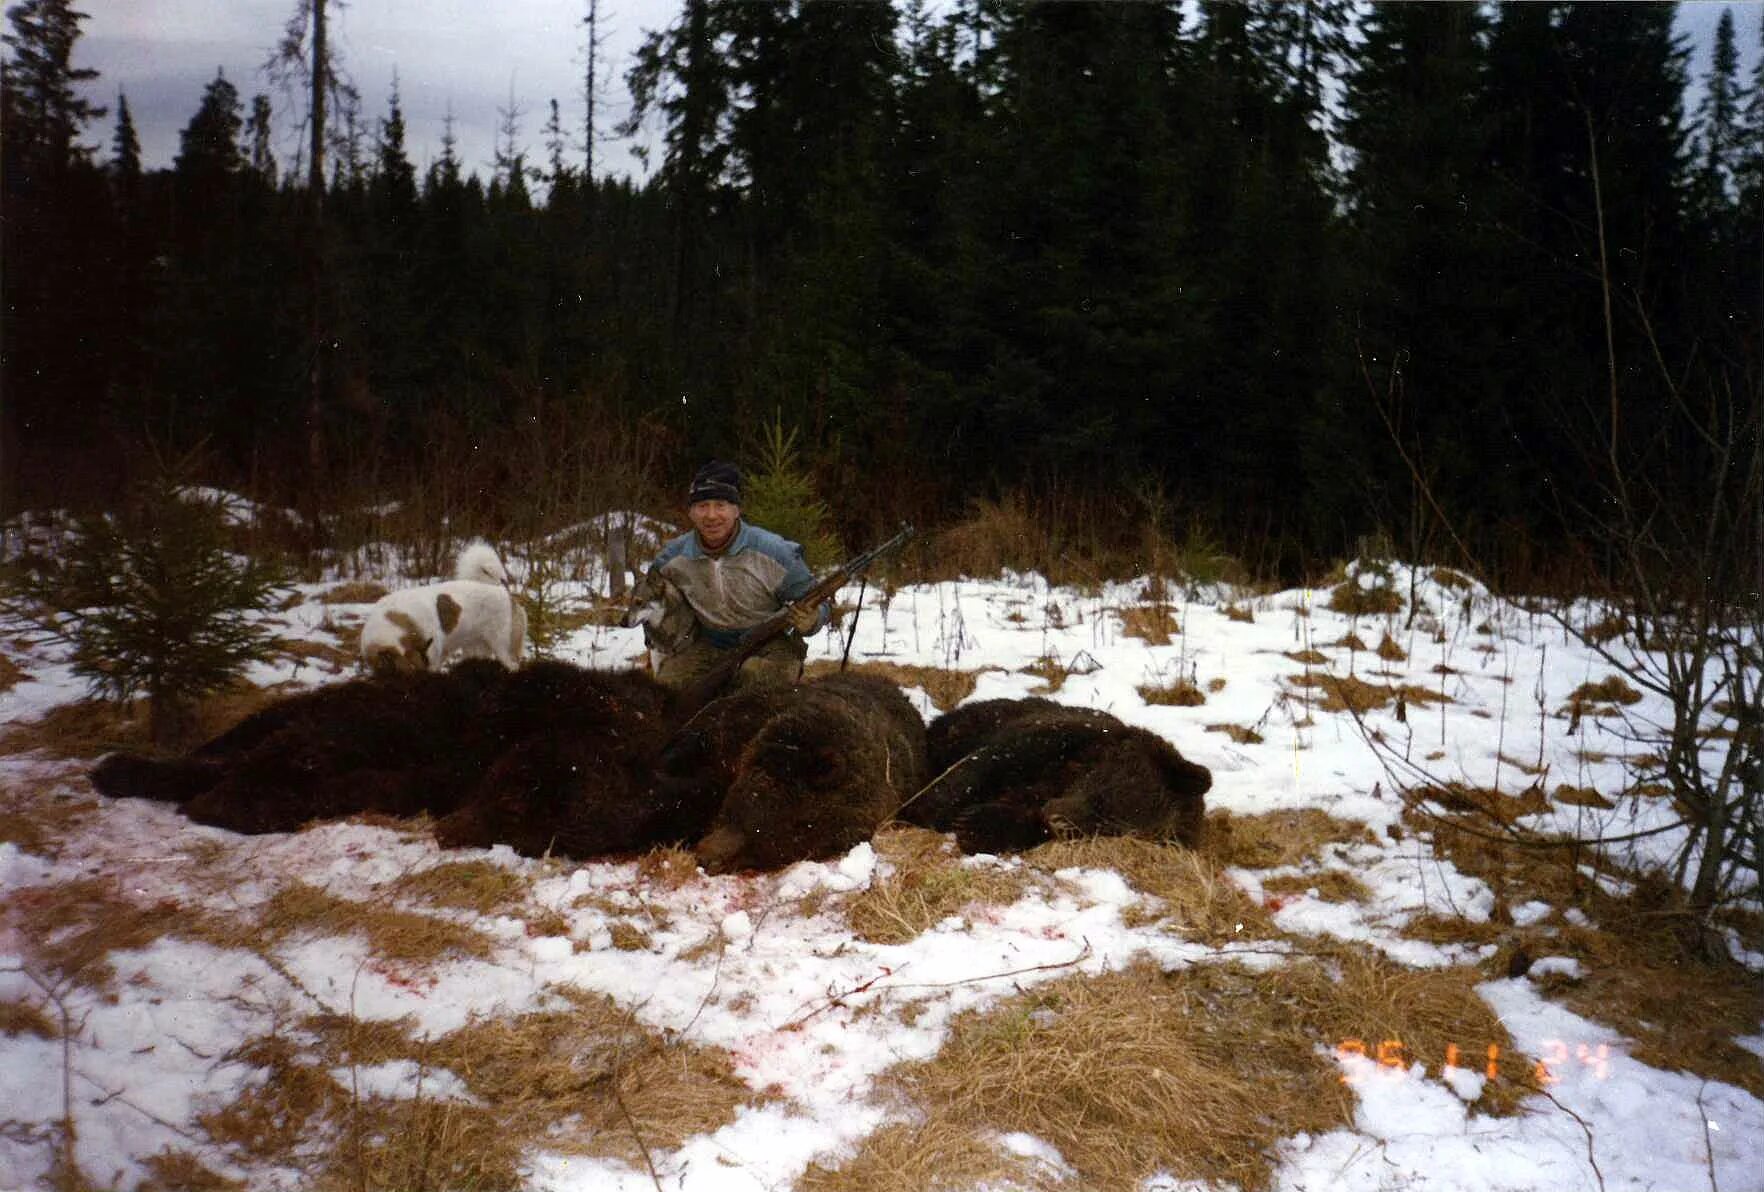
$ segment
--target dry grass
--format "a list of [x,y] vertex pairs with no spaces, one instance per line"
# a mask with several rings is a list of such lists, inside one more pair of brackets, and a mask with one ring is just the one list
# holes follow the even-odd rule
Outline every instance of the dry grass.
[[1310,987],[1300,1000],[1308,1019],[1336,1046],[1347,1040],[1362,1040],[1368,1056],[1377,1056],[1380,1043],[1393,1042],[1401,1046],[1388,1052],[1406,1064],[1420,1059],[1433,1073],[1441,1070],[1454,1045],[1466,1066],[1481,1068],[1491,1046],[1500,1049],[1499,1079],[1488,1081],[1476,1105],[1487,1113],[1504,1114],[1516,1112],[1525,1095],[1535,1087],[1533,1061],[1517,1053],[1503,1024],[1474,988],[1487,977],[1476,967],[1416,969],[1400,965],[1369,949],[1340,948],[1328,958],[1339,979],[1331,980],[1321,972],[1293,974],[1295,984],[1311,975]]
[[939,1119],[916,1125],[896,1124],[885,1126],[864,1139],[854,1156],[836,1168],[813,1163],[793,1187],[799,1192],[899,1192],[902,1188],[921,1192],[965,1192],[977,1188],[1013,1189],[1023,1192],[1051,1192],[1060,1182],[1031,1161],[1002,1150],[987,1131],[970,1125],[954,1125]]
[[1139,638],[1154,646],[1168,645],[1172,636],[1181,632],[1180,626],[1173,612],[1165,605],[1146,605],[1124,606],[1116,611],[1121,620],[1123,636]]
[[1580,632],[1584,639],[1593,644],[1602,644],[1613,639],[1621,637],[1629,631],[1629,625],[1625,619],[1615,614],[1608,614],[1598,621],[1585,626]]
[[1241,745],[1259,744],[1264,742],[1264,737],[1252,727],[1226,723],[1207,724],[1204,730],[1226,734],[1234,743]]
[[1338,676],[1320,672],[1309,672],[1287,677],[1285,681],[1293,686],[1304,688],[1322,688],[1323,696],[1316,706],[1322,711],[1338,713],[1350,712],[1360,714],[1381,708],[1400,698],[1408,705],[1420,705],[1455,702],[1436,689],[1410,684],[1383,685],[1371,683],[1353,676]]
[[34,971],[54,979],[103,989],[115,974],[108,958],[113,951],[139,949],[171,933],[200,934],[201,918],[170,901],[143,906],[124,897],[116,881],[105,878],[87,878],[53,884],[25,887],[10,892],[0,914],[0,931],[16,931],[24,942],[22,960]]
[[1254,616],[1251,610],[1235,604],[1223,606],[1222,612],[1231,621],[1242,623],[1254,623]]
[[[888,680],[902,687],[917,687],[924,690],[939,711],[947,712],[972,695],[981,672],[1002,668],[985,667],[969,671],[894,663],[885,661],[864,661],[850,664],[846,669],[852,672],[874,675]],[[804,676],[811,679],[839,672],[839,664],[831,660],[818,660],[805,665]]]
[[1207,695],[1194,683],[1185,679],[1178,679],[1172,682],[1156,685],[1143,685],[1136,687],[1136,691],[1147,704],[1154,705],[1190,707],[1205,705]]
[[21,681],[28,677],[28,673],[7,657],[0,655],[0,695],[9,691]]
[[351,604],[373,604],[388,594],[389,590],[382,584],[375,581],[352,581],[336,585],[319,594],[317,598],[320,603],[328,605]]
[[1551,796],[1556,802],[1570,805],[1592,807],[1602,809],[1611,809],[1616,805],[1591,787],[1561,784],[1556,787]]
[[302,1044],[282,1034],[254,1037],[226,1055],[226,1060],[263,1070],[264,1080],[243,1087],[228,1105],[200,1116],[197,1120],[210,1139],[244,1157],[266,1160],[288,1160],[302,1141],[320,1142],[319,1127],[348,1105],[348,1095],[324,1067],[309,1061]]
[[[138,700],[126,705],[104,700],[79,700],[58,706],[37,720],[14,724],[0,734],[0,755],[39,752],[56,759],[93,759],[117,749],[151,752],[146,701]],[[192,740],[206,740],[287,694],[283,687],[259,688],[242,681],[202,701],[192,731]]]
[[63,842],[69,835],[88,821],[98,806],[93,800],[41,793],[25,788],[0,788],[0,842],[14,843],[20,850],[53,859],[58,856]]
[[1375,835],[1363,824],[1337,818],[1315,809],[1305,808],[1242,816],[1220,809],[1209,812],[1204,850],[1219,866],[1258,869],[1314,864],[1322,858],[1324,848],[1330,844],[1377,843]]
[[1280,897],[1299,895],[1313,896],[1324,901],[1362,903],[1370,901],[1371,891],[1362,881],[1345,871],[1330,869],[1317,872],[1278,876],[1264,879],[1262,884],[1265,894]]
[[1468,814],[1473,817],[1480,817],[1483,830],[1490,829],[1490,819],[1501,825],[1511,825],[1521,818],[1548,810],[1550,805],[1540,785],[1534,784],[1513,795],[1490,788],[1481,788],[1454,781],[1409,792],[1410,796],[1425,799],[1450,812]]
[[[1713,956],[1695,918],[1683,905],[1683,894],[1657,875],[1635,879],[1631,894],[1615,897],[1582,873],[1580,866],[1595,859],[1587,848],[1568,843],[1529,848],[1491,840],[1449,822],[1433,822],[1433,852],[1450,859],[1457,869],[1486,881],[1497,894],[1497,910],[1531,900],[1544,901],[1562,910],[1577,906],[1594,921],[1593,928],[1568,925],[1504,929],[1507,941],[1533,955],[1569,955],[1582,961],[1583,980],[1546,977],[1539,986],[1581,1015],[1609,1024],[1637,1042],[1631,1054],[1652,1066],[1724,1080],[1764,1097],[1764,1069],[1757,1057],[1732,1043],[1735,1036],[1757,1034],[1764,1005],[1764,976],[1749,972],[1722,953]],[[1476,938],[1470,930],[1459,930],[1454,939]]]
[[358,652],[340,648],[319,640],[282,638],[277,641],[276,652],[283,657],[304,661],[324,664],[330,673],[339,674],[354,667],[358,659]]
[[148,1177],[136,1187],[135,1192],[231,1192],[246,1188],[244,1182],[223,1177],[206,1167],[197,1156],[188,1151],[169,1147],[143,1160]]
[[878,856],[889,863],[892,871],[852,896],[845,904],[846,915],[854,934],[870,943],[904,944],[972,903],[1009,904],[1020,898],[1034,879],[1034,872],[1020,868],[1008,870],[964,864],[962,856],[947,835],[900,824],[881,829],[872,840]]
[[475,929],[420,913],[394,910],[341,898],[309,884],[297,882],[283,887],[260,910],[254,934],[262,942],[274,943],[297,934],[350,935],[362,938],[377,958],[400,963],[425,963],[458,956],[485,958],[493,953],[496,941]]
[[1474,581],[1453,569],[1442,567],[1436,567],[1431,571],[1431,576],[1434,581],[1442,586],[1450,589],[1467,590],[1474,586]]
[[654,943],[650,934],[629,921],[621,920],[611,924],[609,929],[612,944],[615,949],[622,951],[649,951]]
[[1497,943],[1508,937],[1512,930],[1511,926],[1493,920],[1473,921],[1461,916],[1440,912],[1432,912],[1411,918],[1398,933],[1407,938],[1440,945]]
[[27,1001],[0,1001],[0,1034],[9,1036],[30,1035],[44,1039],[54,1039],[60,1034],[54,1022],[41,1007]]
[[1031,567],[1045,572],[1046,568],[1037,565],[1047,560],[1049,527],[1032,514],[1021,494],[1011,494],[998,502],[976,500],[965,519],[938,534],[929,555],[938,565],[927,578],[993,578],[1009,569]]
[[1162,918],[1184,935],[1214,945],[1245,938],[1271,938],[1279,935],[1265,910],[1223,872],[1223,866],[1209,850],[1200,851],[1131,837],[1095,837],[1045,843],[1025,855],[1029,863],[1048,872],[1071,867],[1111,869],[1136,890],[1159,900],[1161,907],[1135,917],[1146,923]]
[[[1331,958],[1342,979],[1333,981],[1323,965],[1306,962],[1263,974],[1217,963],[1166,973],[1144,962],[1120,972],[1055,981],[982,1013],[958,1018],[949,1041],[935,1059],[895,1070],[888,1081],[898,1100],[953,1136],[994,1130],[1021,1130],[1051,1143],[1076,1169],[1079,1188],[1107,1190],[1134,1188],[1157,1170],[1181,1180],[1229,1182],[1249,1190],[1267,1187],[1277,1158],[1276,1143],[1294,1133],[1328,1131],[1352,1120],[1352,1098],[1327,1050],[1350,1038],[1399,1039],[1417,1055],[1443,1056],[1446,1043],[1480,1032],[1504,1043],[1507,1037],[1472,989],[1475,974],[1413,972],[1351,954]],[[844,1169],[881,1173],[883,1156],[861,1151]],[[856,1181],[816,1183],[821,1190],[886,1186]],[[879,1140],[892,1151],[906,1141],[897,1132]]]
[[[530,1139],[545,1138],[548,1149],[640,1161],[642,1147],[669,1151],[695,1135],[710,1133],[732,1121],[738,1108],[757,1099],[734,1074],[727,1053],[683,1043],[667,1044],[646,1030],[609,998],[566,990],[570,1009],[471,1024],[440,1039],[430,1051],[431,1060],[457,1074],[477,1097],[494,1109],[500,1130]],[[571,1127],[560,1135],[557,1124],[568,1121]]]
[[1330,661],[1328,656],[1315,649],[1306,649],[1306,650],[1287,652],[1284,656],[1297,663],[1310,666],[1325,665]]
[[1332,591],[1328,607],[1334,611],[1354,616],[1394,614],[1401,611],[1404,605],[1403,598],[1394,589],[1382,586],[1369,588],[1361,587],[1356,581],[1350,580],[1337,585]]
[[78,700],[57,707],[38,719],[13,724],[0,733],[0,755],[40,752],[52,759],[91,759],[117,749],[143,749],[148,746],[145,702],[129,706],[103,700]]
[[1387,631],[1383,636],[1375,652],[1378,657],[1386,661],[1393,662],[1407,661],[1408,655]]
[[1582,711],[1598,705],[1632,705],[1641,701],[1641,693],[1627,683],[1621,676],[1612,675],[1597,683],[1584,683],[1571,693],[1569,706],[1571,710]]
[[1369,647],[1356,633],[1350,632],[1329,645],[1333,648],[1339,648],[1359,652],[1366,651]]
[[698,872],[698,863],[694,854],[684,848],[660,847],[643,854],[637,861],[638,874],[648,883],[667,889],[676,889],[697,878]]
[[484,860],[445,863],[401,876],[390,888],[393,893],[440,906],[471,910],[480,914],[500,913],[523,902],[528,888],[528,879],[503,867]]
[[1071,672],[1056,656],[1049,654],[1038,658],[1018,672],[1038,676],[1043,680],[1042,684],[1032,689],[1031,694],[1045,695],[1057,692],[1061,689]]
[[[564,989],[564,1008],[493,1021],[475,1021],[433,1042],[413,1039],[410,1021],[367,1022],[339,1015],[302,1020],[297,1033],[254,1038],[227,1058],[262,1069],[265,1079],[248,1086],[230,1105],[199,1120],[211,1139],[245,1157],[305,1167],[315,1188],[453,1189],[514,1190],[527,1186],[523,1168],[530,1148],[640,1162],[643,1148],[668,1149],[731,1122],[738,1107],[755,1099],[734,1076],[724,1053],[662,1043],[606,998]],[[332,1070],[395,1060],[413,1061],[421,1074],[449,1072],[465,1083],[474,1102],[356,1096]]]

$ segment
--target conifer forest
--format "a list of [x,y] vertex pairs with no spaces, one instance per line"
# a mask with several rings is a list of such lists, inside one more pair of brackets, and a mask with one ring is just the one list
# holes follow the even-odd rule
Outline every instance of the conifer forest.
[[512,128],[488,177],[445,148],[424,171],[413,164],[397,94],[352,98],[310,35],[319,0],[287,32],[311,146],[292,162],[269,145],[270,97],[222,76],[196,95],[171,168],[145,169],[127,101],[82,65],[75,0],[19,0],[6,10],[4,113],[4,510],[105,498],[145,450],[202,446],[210,479],[303,509],[444,482],[491,527],[518,524],[545,479],[575,468],[663,503],[707,455],[736,456],[786,428],[847,543],[906,518],[937,525],[986,502],[1015,501],[1077,548],[1150,521],[1288,577],[1380,533],[1412,557],[1472,555],[1493,570],[1534,577],[1569,559],[1599,570],[1601,512],[1620,499],[1665,542],[1670,523],[1694,534],[1710,486],[1744,485],[1764,403],[1764,72],[1739,65],[1764,31],[1727,17],[1697,78],[1668,4],[1037,3],[689,0],[624,63],[638,119],[661,129],[646,180],[597,170],[568,96],[527,144]]

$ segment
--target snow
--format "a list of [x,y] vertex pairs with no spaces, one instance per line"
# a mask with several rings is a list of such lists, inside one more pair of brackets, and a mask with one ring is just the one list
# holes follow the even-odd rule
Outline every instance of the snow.
[[[728,1051],[739,1079],[774,1098],[652,1157],[661,1186],[691,1192],[789,1188],[811,1163],[835,1163],[899,1112],[872,1095],[894,1066],[937,1055],[955,1017],[1057,977],[1108,972],[1145,958],[1171,971],[1229,955],[1262,970],[1282,965],[1284,945],[1215,948],[1179,935],[1117,872],[1080,868],[1038,875],[1015,902],[954,913],[904,945],[864,942],[826,902],[862,892],[893,871],[872,845],[772,873],[660,880],[629,860],[569,863],[521,858],[505,848],[444,853],[423,833],[349,822],[248,839],[189,824],[169,807],[92,796],[79,764],[17,754],[0,758],[0,785],[37,805],[91,804],[46,855],[0,842],[0,903],[81,877],[117,876],[131,899],[237,913],[297,880],[361,903],[388,903],[397,878],[446,860],[483,859],[528,879],[531,904],[563,915],[564,934],[530,934],[523,913],[427,912],[478,928],[495,942],[492,955],[407,967],[376,956],[364,937],[295,933],[259,953],[169,937],[108,957],[116,976],[102,991],[76,985],[64,993],[77,1030],[71,1054],[79,1163],[99,1183],[134,1188],[150,1155],[200,1136],[196,1120],[264,1078],[260,1069],[224,1057],[242,1042],[307,1013],[411,1024],[418,1037],[438,1037],[470,1022],[558,1007],[560,988],[603,994],[661,1036]],[[1025,696],[1043,683],[1022,669],[1046,656],[1074,669],[1051,699],[1105,710],[1167,737],[1216,776],[1208,804],[1242,814],[1311,807],[1368,826],[1367,842],[1330,846],[1314,868],[1230,873],[1255,898],[1272,877],[1351,873],[1372,892],[1367,903],[1328,902],[1321,883],[1270,904],[1277,926],[1299,939],[1355,940],[1412,967],[1474,963],[1493,946],[1404,939],[1403,926],[1428,913],[1486,923],[1496,911],[1493,892],[1404,829],[1393,758],[1427,766],[1441,778],[1517,792],[1543,767],[1545,791],[1564,781],[1615,795],[1629,787],[1636,744],[1621,726],[1663,718],[1652,698],[1568,736],[1560,709],[1575,686],[1610,672],[1546,618],[1392,563],[1389,582],[1424,602],[1422,617],[1345,617],[1314,590],[1258,595],[1197,588],[1170,607],[1182,630],[1164,647],[1125,635],[1118,608],[1144,598],[1142,581],[1080,592],[1025,574],[869,591],[856,628],[852,658],[980,671],[972,699]],[[1545,1059],[1552,1082],[1514,1117],[1492,1118],[1475,1109],[1484,1073],[1421,1056],[1406,1069],[1340,1056],[1356,1100],[1352,1127],[1283,1141],[1274,1186],[1296,1189],[1695,1189],[1764,1190],[1764,1104],[1740,1088],[1642,1064],[1623,1035],[1548,1000],[1530,978],[1583,975],[1577,960],[1544,956],[1525,977],[1477,987],[1522,1051]],[[61,1041],[25,1031],[0,1036],[0,1188],[28,1187],[47,1179],[63,1069]],[[1372,750],[1350,716],[1325,711],[1291,680],[1307,669],[1285,655],[1312,648],[1329,656],[1309,669],[1444,691],[1452,702],[1366,712],[1384,752]],[[400,1060],[327,1069],[358,1096],[469,1101],[461,1075]],[[655,1188],[643,1166],[540,1149],[528,1155],[527,1185],[550,1192]],[[30,719],[83,693],[55,650],[0,644],[27,677],[0,697],[0,720]],[[1608,811],[1550,803],[1527,826],[1627,838],[1669,822],[1665,801],[1622,797]],[[602,668],[629,666],[643,653],[636,631],[586,625],[562,643],[560,656]],[[29,947],[0,911],[0,1003],[49,1004],[37,979],[21,968]],[[285,636],[317,639],[364,610],[309,602],[276,614]],[[1136,688],[1180,676],[1224,683],[1199,708],[1147,705]],[[993,1142],[1053,1177],[1076,1177],[1054,1145],[1031,1135],[1000,1133]],[[300,1187],[297,1172],[238,1166],[210,1147],[204,1161],[256,1188]],[[1679,838],[1667,831],[1614,845],[1618,857],[1644,863],[1668,856]],[[332,679],[312,666],[281,663],[256,670],[253,680],[307,685]],[[1387,630],[1409,657],[1400,663],[1332,645],[1352,630],[1373,649]],[[623,915],[645,916],[646,945],[614,948],[612,929]],[[606,576],[591,566],[560,588],[571,597],[593,596]],[[1537,901],[1510,908],[1515,924],[1541,924],[1557,909]],[[594,542],[624,516],[610,514],[561,533]],[[1264,742],[1237,746],[1212,724],[1253,726]],[[1144,1189],[1222,1191],[1160,1173]],[[845,639],[825,634],[810,656],[837,659]],[[1019,870],[1017,858],[973,857],[964,865]],[[1764,1030],[1736,1041],[1764,1060]],[[1254,612],[1250,624],[1223,615],[1227,600]],[[638,536],[653,544],[668,529],[642,522]],[[911,690],[921,713],[936,714],[926,692]],[[313,597],[342,575],[295,589]],[[26,527],[45,540],[53,518]],[[1352,582],[1379,582],[1362,566]]]

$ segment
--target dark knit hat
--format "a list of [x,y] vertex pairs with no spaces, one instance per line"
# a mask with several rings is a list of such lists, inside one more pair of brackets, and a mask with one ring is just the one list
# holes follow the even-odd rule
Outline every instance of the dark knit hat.
[[694,476],[688,494],[688,504],[709,500],[722,500],[738,505],[742,504],[740,471],[735,464],[724,461],[712,460],[701,468]]

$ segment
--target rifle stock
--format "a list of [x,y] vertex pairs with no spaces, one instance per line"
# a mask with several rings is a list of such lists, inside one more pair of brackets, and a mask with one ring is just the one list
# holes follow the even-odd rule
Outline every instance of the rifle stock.
[[814,608],[831,599],[846,583],[862,574],[879,559],[900,549],[914,534],[913,527],[903,524],[901,530],[886,542],[849,560],[817,580],[807,592],[746,632],[740,641],[718,665],[682,691],[675,707],[675,717],[682,726],[717,695],[746,660],[791,629],[793,613],[798,610]]

